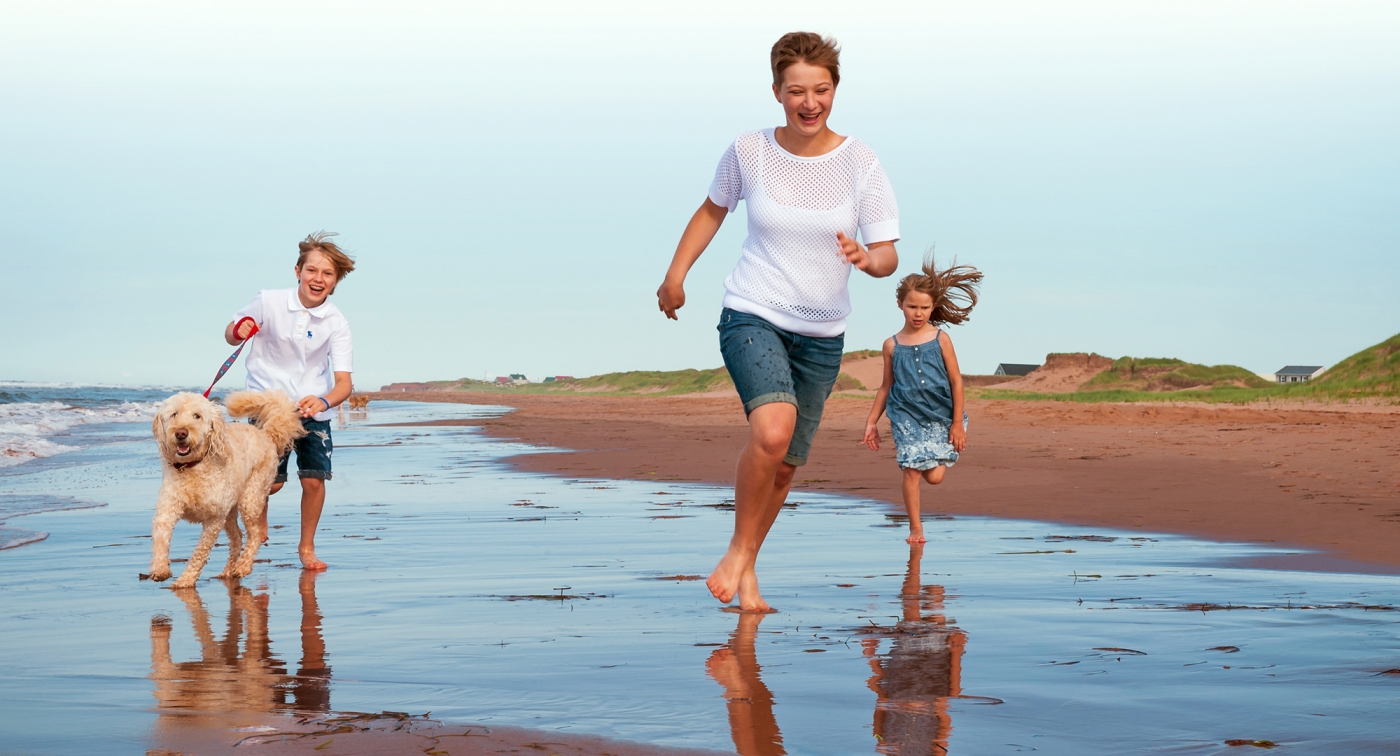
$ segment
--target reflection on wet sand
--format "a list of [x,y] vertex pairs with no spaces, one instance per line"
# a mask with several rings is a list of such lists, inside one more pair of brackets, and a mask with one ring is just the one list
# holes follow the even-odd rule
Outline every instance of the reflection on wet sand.
[[[866,684],[877,696],[873,727],[878,753],[914,756],[946,754],[951,727],[947,700],[960,695],[960,667],[967,636],[942,614],[945,589],[937,585],[921,585],[921,562],[924,544],[911,545],[907,570],[901,591],[902,618],[896,626],[865,628],[861,646],[873,673]],[[707,662],[707,673],[723,687],[732,738],[739,756],[783,756],[786,752],[773,709],[774,697],[762,680],[754,646],[759,627],[766,614],[742,614],[728,644],[713,651]],[[881,643],[888,643],[888,653],[881,654]]]
[[786,754],[773,710],[774,701],[772,693],[762,681],[755,651],[755,640],[760,623],[766,615],[754,613],[744,613],[739,616],[738,625],[728,644],[715,650],[707,661],[707,673],[723,687],[731,733],[737,753],[741,756],[782,756]]
[[[873,725],[878,753],[911,756],[947,753],[951,726],[947,699],[960,695],[960,664],[966,641],[965,633],[950,624],[943,612],[944,587],[920,584],[923,544],[911,545],[908,568],[901,592],[902,618],[895,628],[885,628],[860,642],[873,672],[867,684],[878,696]],[[889,653],[880,655],[880,645],[888,639]]]
[[266,712],[325,712],[330,710],[330,674],[321,627],[322,620],[315,593],[315,581],[320,573],[303,571],[299,586],[301,602],[301,657],[296,675],[287,675],[286,666],[273,652],[268,630],[269,597],[232,582],[228,585],[229,609],[222,639],[215,636],[208,611],[196,588],[174,591],[186,606],[200,652],[198,660],[174,662],[171,650],[172,620],[162,615],[151,619],[152,673],[158,718],[157,732],[169,734],[182,729],[208,727],[208,719],[235,713]]

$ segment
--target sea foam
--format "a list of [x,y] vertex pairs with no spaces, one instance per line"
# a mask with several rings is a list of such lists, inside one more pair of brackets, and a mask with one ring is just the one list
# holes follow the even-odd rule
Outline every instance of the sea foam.
[[74,451],[78,448],[55,439],[77,425],[115,422],[134,422],[151,419],[155,403],[143,402],[125,402],[96,407],[78,407],[61,401],[0,403],[0,467],[9,467],[33,460]]

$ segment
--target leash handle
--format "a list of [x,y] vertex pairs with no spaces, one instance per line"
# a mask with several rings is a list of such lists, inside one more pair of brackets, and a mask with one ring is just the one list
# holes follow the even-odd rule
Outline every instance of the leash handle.
[[228,371],[236,361],[242,350],[260,330],[255,321],[250,317],[244,317],[235,323],[234,330],[235,335],[245,322],[252,323],[252,330],[247,337],[224,363],[218,371],[213,381],[203,394],[206,399],[216,384]]

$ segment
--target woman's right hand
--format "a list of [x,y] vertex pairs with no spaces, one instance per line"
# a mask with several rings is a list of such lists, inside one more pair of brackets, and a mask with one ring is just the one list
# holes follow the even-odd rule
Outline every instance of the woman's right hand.
[[682,282],[674,282],[669,278],[664,281],[657,291],[659,309],[670,319],[678,320],[676,313],[685,303],[685,295]]
[[871,423],[866,425],[863,442],[867,447],[874,451],[878,451],[880,444],[880,434],[876,424]]
[[250,319],[241,321],[236,327],[234,335],[239,341],[243,341],[249,338],[257,325]]

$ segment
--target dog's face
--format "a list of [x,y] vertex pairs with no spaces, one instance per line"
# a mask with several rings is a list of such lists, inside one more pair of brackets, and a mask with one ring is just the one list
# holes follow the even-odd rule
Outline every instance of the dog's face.
[[180,393],[169,398],[162,403],[154,419],[152,429],[163,456],[172,463],[193,463],[210,456],[217,456],[224,447],[225,423],[222,410],[203,396],[192,393]]

